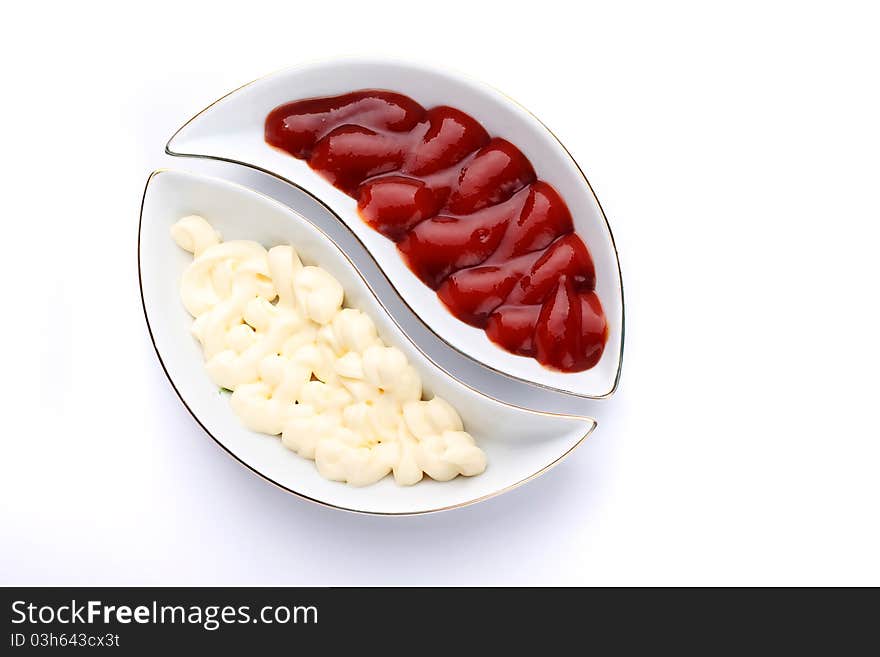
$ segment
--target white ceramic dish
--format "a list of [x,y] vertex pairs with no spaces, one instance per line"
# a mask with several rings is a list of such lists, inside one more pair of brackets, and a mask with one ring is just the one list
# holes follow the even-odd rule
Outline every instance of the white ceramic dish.
[[[234,458],[267,480],[291,492],[323,504],[359,512],[383,514],[418,514],[466,505],[502,493],[546,471],[582,442],[597,425],[593,419],[535,412],[503,404],[461,384],[434,365],[399,328],[350,261],[326,235],[294,211],[250,189],[222,180],[173,171],[158,171],[150,177],[144,195],[140,220],[138,255],[142,298],[146,319],[159,358],[180,399],[207,433]],[[179,278],[192,257],[176,245],[169,235],[170,225],[183,216],[195,213],[206,217],[226,239],[252,239],[268,246],[286,243],[294,245],[305,264],[318,264],[337,278],[345,289],[346,303],[365,311],[373,318],[385,343],[399,347],[421,374],[426,393],[438,393],[458,409],[466,427],[487,454],[490,465],[482,475],[442,483],[426,480],[412,487],[398,487],[389,476],[373,486],[355,488],[320,477],[312,461],[305,460],[285,448],[277,437],[254,433],[242,427],[230,408],[227,394],[221,394],[205,373],[201,350],[188,331],[192,320],[179,299]]]
[[[455,74],[402,62],[357,58],[332,61],[288,69],[250,83],[215,102],[184,125],[170,140],[165,150],[171,155],[198,156],[228,161],[256,168],[297,186],[320,201],[346,225],[364,245],[405,302],[434,333],[453,348],[496,372],[550,389],[589,398],[606,398],[615,391],[620,373],[624,335],[624,308],[622,284],[616,250],[607,220],[585,176],[566,149],[538,119],[497,90]],[[366,225],[358,215],[355,201],[325,181],[306,164],[265,144],[264,123],[267,114],[279,104],[303,98],[339,94],[363,88],[389,89],[409,95],[426,107],[448,103],[472,115],[494,135],[505,137],[517,145],[531,161],[539,177],[556,187],[571,210],[576,230],[588,245],[597,269],[597,290],[609,321],[609,340],[602,358],[594,368],[580,373],[561,373],[544,368],[533,359],[517,356],[494,345],[482,331],[458,321],[405,265],[392,242]]]

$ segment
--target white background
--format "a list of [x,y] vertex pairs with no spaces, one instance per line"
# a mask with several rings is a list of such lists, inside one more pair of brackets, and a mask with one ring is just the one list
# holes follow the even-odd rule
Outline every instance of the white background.
[[[2,405],[0,472],[0,584],[880,584],[880,436],[877,415],[880,151],[877,24],[869,3],[716,3],[432,2],[221,3],[41,3],[4,9],[2,131]],[[151,348],[138,297],[135,246],[140,195],[150,170],[167,165],[243,179],[235,167],[167,158],[163,143],[184,120],[220,95],[265,73],[305,60],[350,53],[388,54],[452,67],[489,82],[525,104],[555,131],[585,169],[615,229],[627,294],[627,343],[621,387],[613,400],[583,404],[600,422],[595,435],[558,468],[512,493],[462,510],[415,518],[375,518],[333,511],[296,499],[262,482],[222,453],[198,428],[169,387]]]

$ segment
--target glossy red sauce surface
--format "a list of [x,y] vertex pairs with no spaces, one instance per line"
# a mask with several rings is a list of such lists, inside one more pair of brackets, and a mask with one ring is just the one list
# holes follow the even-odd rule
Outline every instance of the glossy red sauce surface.
[[584,242],[575,234],[569,209],[553,187],[537,178],[529,160],[510,142],[490,135],[474,118],[452,107],[443,106],[426,109],[407,96],[389,91],[362,90],[340,96],[300,100],[275,108],[265,120],[266,142],[308,163],[334,185],[357,200],[361,217],[373,228],[395,242],[407,265],[462,322],[484,329],[491,340],[512,353],[534,358],[547,367],[569,373],[589,369],[601,359],[607,337],[607,321],[595,290],[595,268]]

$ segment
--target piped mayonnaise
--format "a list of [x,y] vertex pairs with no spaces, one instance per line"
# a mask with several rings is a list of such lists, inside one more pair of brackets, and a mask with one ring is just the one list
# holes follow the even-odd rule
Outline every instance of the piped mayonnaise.
[[280,436],[284,445],[302,457],[314,460],[321,476],[356,486],[370,485],[391,473],[399,485],[415,485],[425,475],[444,482],[459,475],[474,476],[486,470],[486,456],[465,430],[456,409],[438,396],[424,402],[420,377],[399,349],[384,345],[370,317],[358,309],[343,307],[344,289],[332,275],[317,266],[304,266],[292,246],[280,245],[267,250],[257,242],[241,240],[222,242],[219,235],[204,218],[194,215],[181,218],[170,230],[177,245],[195,255],[181,279],[181,298],[186,309],[195,318],[190,331],[202,346],[208,374],[215,384],[231,391],[230,404],[244,425],[253,431]]

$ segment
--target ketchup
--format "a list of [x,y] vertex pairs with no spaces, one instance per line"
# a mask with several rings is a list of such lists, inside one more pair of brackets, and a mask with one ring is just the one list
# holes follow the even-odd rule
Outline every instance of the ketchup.
[[534,358],[546,367],[565,372],[583,371],[596,365],[603,353],[608,330],[603,308],[595,292],[595,270],[588,248],[574,231],[569,208],[551,185],[538,179],[530,162],[514,144],[489,134],[481,124],[465,113],[447,105],[426,109],[405,95],[385,90],[361,90],[339,96],[306,99],[279,106],[269,114],[264,125],[266,142],[306,162],[340,190],[357,200],[360,217],[373,228],[393,241],[408,266],[460,320],[484,330],[492,341],[509,352]]

